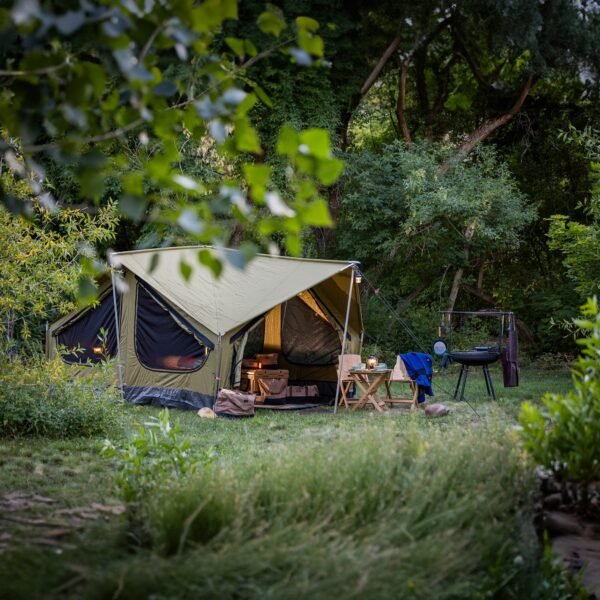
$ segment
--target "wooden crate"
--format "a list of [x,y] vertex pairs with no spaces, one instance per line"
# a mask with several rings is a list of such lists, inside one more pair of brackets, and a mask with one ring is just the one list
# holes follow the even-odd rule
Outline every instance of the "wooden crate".
[[278,353],[269,353],[267,354],[256,354],[256,361],[260,362],[261,366],[274,366],[278,364]]

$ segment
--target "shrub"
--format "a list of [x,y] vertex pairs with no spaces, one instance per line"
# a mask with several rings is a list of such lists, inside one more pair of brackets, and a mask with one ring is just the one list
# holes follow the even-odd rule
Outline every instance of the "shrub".
[[573,390],[564,395],[552,394],[543,395],[541,407],[528,403],[523,404],[519,420],[523,428],[522,437],[526,448],[537,462],[552,471],[559,481],[570,480],[581,484],[582,500],[587,505],[587,492],[589,483],[600,478],[600,457],[598,453],[600,446],[600,310],[597,299],[589,299],[582,309],[584,319],[575,322],[578,327],[590,334],[577,342],[583,347],[581,356],[575,362],[572,370]]
[[18,359],[9,361],[0,354],[0,436],[42,436],[54,438],[64,438],[99,435],[114,429],[117,423],[116,412],[116,403],[119,398],[118,392],[112,385],[114,365],[108,364],[87,367],[86,376],[74,376],[73,370],[58,359],[48,362],[41,359]]
[[200,465],[205,465],[212,461],[214,454],[211,450],[200,451],[193,448],[191,441],[179,439],[180,426],[171,426],[168,408],[160,412],[158,417],[153,417],[140,428],[134,436],[119,447],[109,440],[105,440],[101,453],[105,458],[116,459],[118,471],[116,482],[126,503],[138,503],[159,486],[166,483],[172,484],[194,473]]

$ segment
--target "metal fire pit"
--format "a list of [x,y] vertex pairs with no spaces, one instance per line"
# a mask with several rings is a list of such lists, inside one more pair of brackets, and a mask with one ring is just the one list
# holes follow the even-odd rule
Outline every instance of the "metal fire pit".
[[501,354],[499,348],[495,347],[480,347],[469,351],[454,351],[449,354],[451,360],[462,365],[453,398],[455,401],[460,388],[460,400],[464,400],[464,392],[470,367],[482,366],[485,381],[488,394],[496,401],[496,398],[491,376],[489,369],[489,365],[499,360]]

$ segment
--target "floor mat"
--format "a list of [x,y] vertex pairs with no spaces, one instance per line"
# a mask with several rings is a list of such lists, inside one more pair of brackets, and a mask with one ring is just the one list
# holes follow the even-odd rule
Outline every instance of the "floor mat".
[[295,404],[285,403],[287,404],[255,404],[255,409],[283,410],[284,411],[302,410],[320,408],[323,406],[320,404],[311,404],[307,403]]

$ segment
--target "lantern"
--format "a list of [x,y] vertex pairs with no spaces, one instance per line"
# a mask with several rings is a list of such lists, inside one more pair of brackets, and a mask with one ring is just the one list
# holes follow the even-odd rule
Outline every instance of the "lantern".
[[376,356],[372,354],[368,358],[366,362],[366,365],[368,369],[374,369],[378,364],[378,360]]

